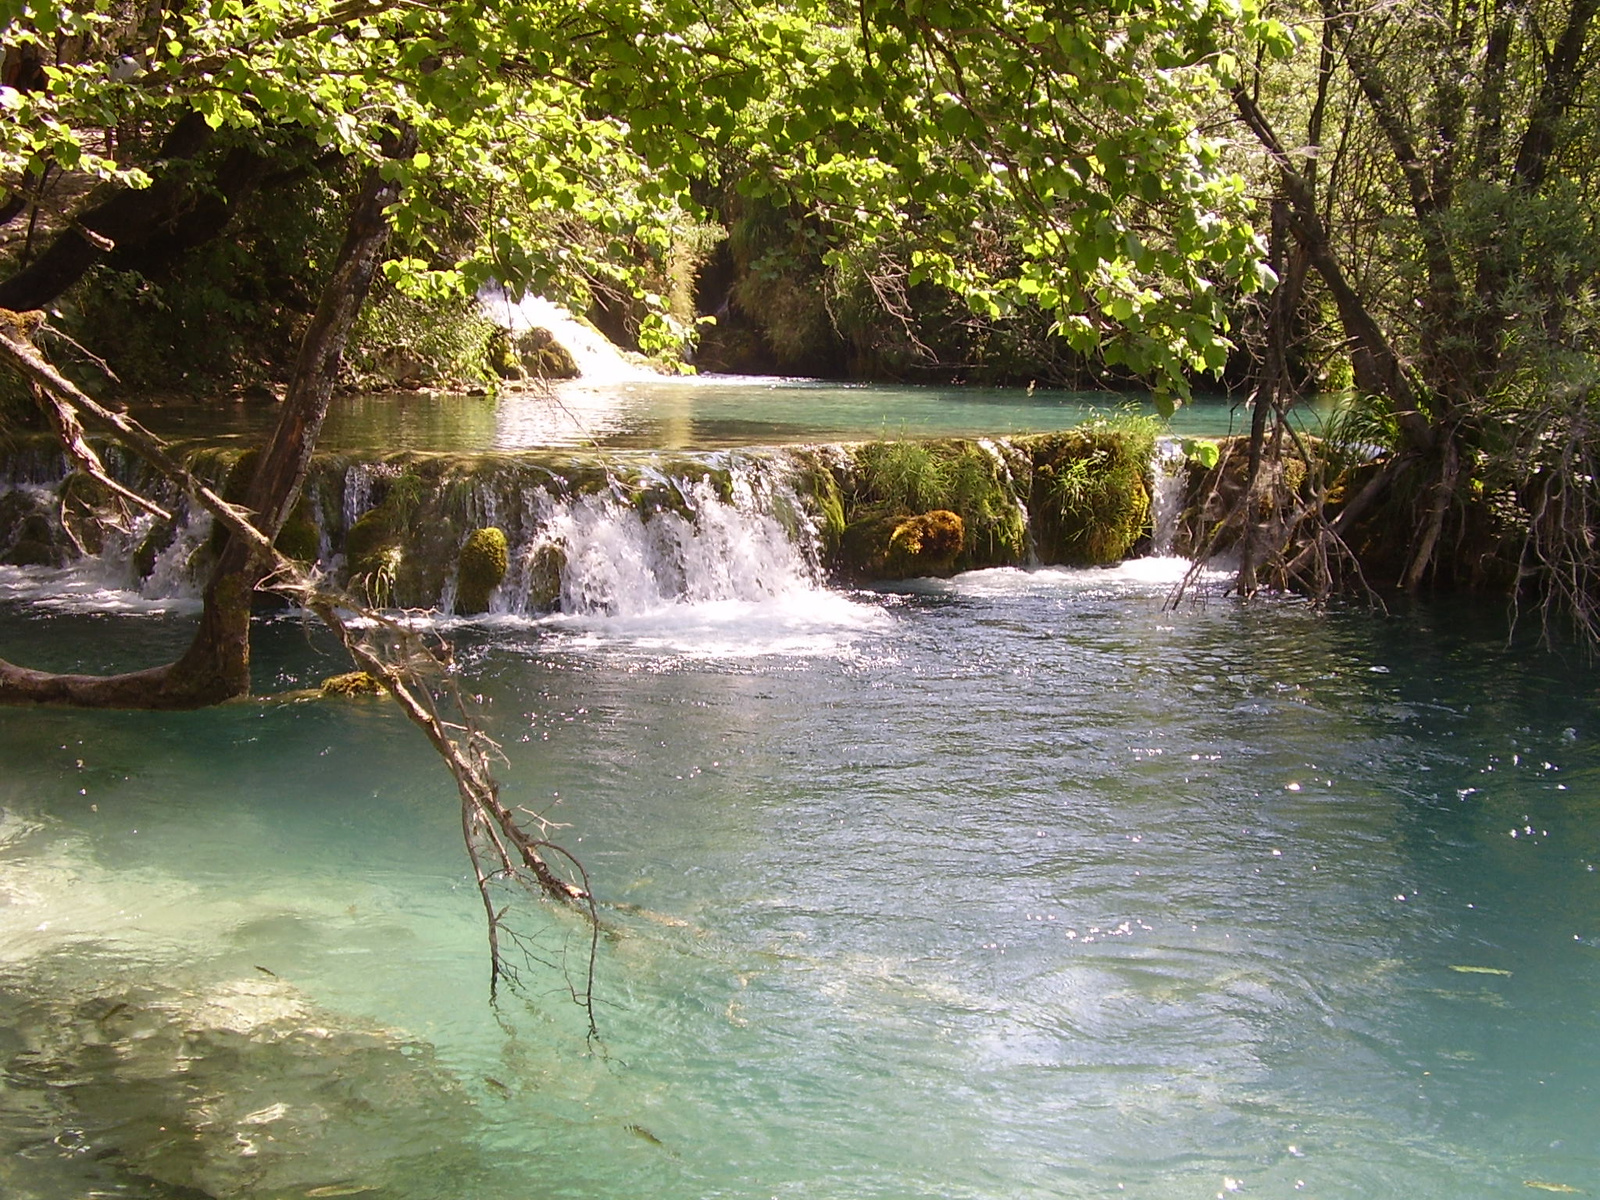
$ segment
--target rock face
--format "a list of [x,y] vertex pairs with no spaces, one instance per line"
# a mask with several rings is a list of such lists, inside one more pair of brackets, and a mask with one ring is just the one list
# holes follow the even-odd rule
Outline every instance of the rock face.
[[491,360],[496,373],[506,380],[559,380],[579,378],[580,370],[571,352],[557,340],[549,329],[534,327],[516,333],[502,330],[495,334],[490,347]]
[[950,570],[963,551],[965,539],[965,526],[961,517],[953,512],[940,509],[905,519],[895,527],[890,536],[885,555],[886,567],[891,576],[900,578],[941,574]]

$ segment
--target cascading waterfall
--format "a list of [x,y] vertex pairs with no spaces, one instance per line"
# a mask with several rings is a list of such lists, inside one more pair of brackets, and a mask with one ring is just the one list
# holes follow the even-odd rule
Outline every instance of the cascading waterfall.
[[1188,462],[1180,438],[1164,436],[1157,439],[1150,467],[1151,487],[1152,556],[1167,557],[1174,555],[1183,504],[1183,497],[1188,474]]
[[[631,618],[675,608],[817,597],[830,578],[872,583],[992,566],[1104,565],[1133,543],[1146,500],[1135,477],[1124,500],[1110,443],[1064,434],[930,444],[886,443],[602,458],[561,452],[468,458],[408,455],[363,461],[334,455],[316,461],[279,547],[315,559],[331,581],[376,605],[531,619],[558,613],[581,619]],[[107,532],[95,558],[78,558],[61,528],[60,511],[82,487],[29,482],[0,495],[0,559],[27,574],[5,581],[13,594],[125,589],[141,602],[196,599],[213,556],[210,518],[151,478],[132,481],[164,496],[176,519],[162,523],[143,517],[124,530]],[[1178,438],[1161,438],[1148,465],[1153,557],[1173,554],[1187,462]],[[918,493],[921,513],[883,491],[915,469],[947,494]],[[1120,549],[1098,550],[1085,510],[1126,530]],[[238,453],[213,451],[203,460],[212,477],[233,471]],[[1105,471],[1104,482],[1084,484],[1090,469]],[[473,538],[490,550],[467,554]]]
[[[759,602],[779,595],[812,590],[820,586],[813,545],[804,535],[798,540],[780,522],[770,505],[773,495],[758,496],[747,485],[746,495],[723,499],[709,478],[669,481],[682,498],[682,511],[663,509],[648,514],[608,493],[571,498],[544,495],[539,501],[544,515],[519,556],[525,581],[539,562],[560,562],[559,610],[575,615],[638,615],[669,603],[704,603],[725,600]],[[498,600],[504,611],[524,611],[529,593],[526,584]]]

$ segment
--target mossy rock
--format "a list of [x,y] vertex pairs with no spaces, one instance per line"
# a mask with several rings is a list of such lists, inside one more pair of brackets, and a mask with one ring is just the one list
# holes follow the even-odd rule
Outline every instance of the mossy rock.
[[966,541],[966,525],[960,515],[948,510],[933,510],[920,514],[908,514],[880,504],[856,508],[840,539],[838,550],[832,560],[836,574],[862,582],[951,574],[962,560]]
[[842,532],[833,561],[834,572],[847,579],[863,582],[884,578],[889,541],[894,531],[907,516],[904,512],[882,505],[875,504],[854,507]]
[[134,567],[139,579],[147,579],[153,574],[159,556],[172,545],[177,535],[176,521],[170,520],[159,520],[150,528],[135,551],[133,558]]
[[578,378],[580,371],[570,351],[555,339],[554,335],[547,329],[535,327],[518,334],[510,347],[516,361],[528,377],[545,380]]
[[16,542],[0,559],[0,563],[16,566],[41,566],[60,567],[67,561],[68,555],[64,548],[52,542],[25,538]]
[[499,378],[508,380],[520,378],[523,370],[512,349],[510,332],[503,328],[497,328],[488,338],[485,348],[485,358],[490,369]]
[[1021,501],[1032,477],[1032,455],[1028,447],[983,444],[969,439],[936,439],[922,442],[895,441],[867,443],[853,448],[841,491],[846,522],[854,523],[878,509],[903,516],[944,510],[960,517],[965,531],[965,543],[956,568],[1016,564],[1028,556],[1028,527]]
[[35,497],[19,491],[6,494],[7,512],[0,515],[9,547],[0,558],[0,563],[18,566],[62,566],[75,555],[65,538],[58,530],[44,506]]
[[562,596],[563,575],[567,562],[567,553],[561,545],[545,544],[536,549],[529,564],[527,605],[532,612],[551,612],[559,610]]
[[280,530],[275,542],[275,548],[289,558],[307,564],[315,562],[319,556],[321,544],[320,533],[313,518],[311,505],[306,497],[302,496]]
[[965,523],[959,515],[948,510],[934,510],[904,519],[895,526],[889,537],[884,557],[886,577],[905,578],[946,574],[953,568],[964,549],[966,537]]
[[368,574],[382,565],[389,551],[399,548],[401,532],[396,526],[392,513],[380,506],[365,513],[348,529],[345,539],[345,551],[349,576]]
[[1154,438],[1129,434],[1115,428],[1090,427],[1025,439],[1033,457],[1029,508],[1034,517],[1035,546],[1042,562],[1082,566],[1110,564],[1126,557],[1149,529],[1150,499],[1147,477]]
[[461,550],[458,561],[457,614],[472,615],[488,611],[491,594],[504,578],[509,565],[509,543],[503,530],[493,526],[476,529],[467,539]]
[[384,693],[386,689],[380,680],[365,671],[355,671],[328,677],[321,682],[319,690],[325,696],[342,696],[375,695]]
[[819,463],[813,463],[808,465],[796,482],[796,490],[813,520],[825,554],[831,555],[837,552],[845,530],[846,522],[843,493],[832,470]]

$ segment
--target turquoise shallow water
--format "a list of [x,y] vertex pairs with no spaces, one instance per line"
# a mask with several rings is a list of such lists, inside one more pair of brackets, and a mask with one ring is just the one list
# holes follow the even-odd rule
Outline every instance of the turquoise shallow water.
[[[1162,607],[1174,565],[1148,561],[1106,571],[985,572],[884,594],[803,592],[760,604],[678,605],[634,617],[497,621],[457,628],[457,660],[506,751],[506,798],[557,816],[608,907],[596,981],[601,1042],[591,1045],[565,987],[586,942],[580,924],[544,908],[530,914],[539,956],[520,995],[489,1005],[481,913],[467,873],[450,782],[385,703],[245,702],[185,715],[0,711],[1,1182],[10,1197],[358,1194],[409,1198],[1331,1196],[1450,1198],[1531,1194],[1527,1182],[1600,1191],[1600,715],[1590,668],[1505,641],[1502,614],[1440,605],[1385,618],[1281,604]],[[26,610],[0,609],[0,657],[50,663],[155,661],[183,642],[185,617]],[[344,666],[317,633],[285,617],[265,627],[257,657],[262,690],[298,688]]]

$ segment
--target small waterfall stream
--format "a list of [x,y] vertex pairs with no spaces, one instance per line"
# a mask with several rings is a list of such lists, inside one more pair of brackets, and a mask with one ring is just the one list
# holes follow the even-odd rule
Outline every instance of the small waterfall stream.
[[1180,438],[1165,436],[1157,439],[1150,467],[1151,487],[1151,556],[1168,557],[1174,555],[1183,507],[1184,493],[1188,478],[1188,461]]
[[535,328],[543,328],[571,354],[585,384],[606,384],[635,380],[661,380],[661,374],[628,359],[601,333],[560,306],[540,296],[529,295],[515,301],[499,288],[489,288],[480,293],[479,301],[487,317],[517,334]]

